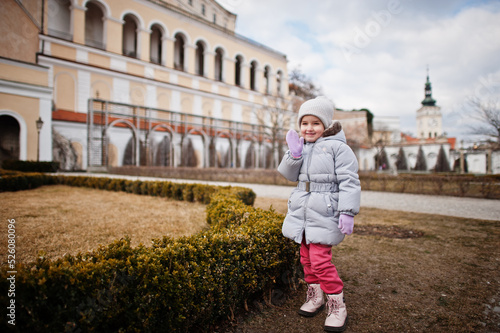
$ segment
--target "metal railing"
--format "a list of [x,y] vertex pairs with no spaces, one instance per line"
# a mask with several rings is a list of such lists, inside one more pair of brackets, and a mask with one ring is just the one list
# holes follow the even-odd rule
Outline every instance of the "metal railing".
[[[111,138],[110,129],[116,127],[123,129],[127,129],[132,132],[133,155],[131,158],[135,166],[143,165],[141,161],[146,160],[145,165],[151,166],[154,159],[150,156],[153,147],[150,139],[153,134],[158,133],[168,135],[170,139],[172,153],[176,152],[177,158],[171,162],[171,166],[178,166],[183,154],[182,143],[187,136],[201,136],[204,143],[202,167],[210,167],[210,143],[222,138],[230,141],[232,160],[231,167],[237,167],[236,154],[241,149],[244,142],[251,143],[257,146],[257,152],[276,146],[271,133],[277,129],[262,125],[216,118],[160,109],[96,99],[89,99],[87,121],[88,131],[87,159],[89,168],[105,168],[109,166],[109,155],[108,148]],[[283,141],[286,133],[285,129],[278,129],[278,140]],[[269,164],[258,160],[266,157],[254,156],[256,166]],[[145,152],[146,158],[142,157]]]

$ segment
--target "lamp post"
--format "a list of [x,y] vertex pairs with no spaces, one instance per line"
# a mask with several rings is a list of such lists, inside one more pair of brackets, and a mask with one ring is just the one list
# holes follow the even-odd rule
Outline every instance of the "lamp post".
[[43,125],[43,122],[40,116],[37,121],[36,119],[36,125],[38,134],[37,149],[37,162],[39,161],[40,143],[40,131]]

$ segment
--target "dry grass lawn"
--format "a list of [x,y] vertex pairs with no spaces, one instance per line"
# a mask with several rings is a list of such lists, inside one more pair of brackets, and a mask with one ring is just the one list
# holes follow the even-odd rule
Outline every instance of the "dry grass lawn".
[[[129,193],[63,186],[58,185],[41,187],[33,190],[0,193],[0,216],[5,220],[16,219],[16,258],[18,262],[34,261],[39,251],[44,251],[49,258],[56,258],[67,253],[74,254],[91,250],[126,236],[130,237],[133,245],[143,244],[149,245],[152,239],[167,236],[175,237],[193,234],[207,227],[205,205],[197,203],[191,203]],[[2,263],[6,263],[6,238],[1,242],[0,259]],[[1,235],[7,235],[7,223],[2,223]]]
[[[350,319],[347,332],[500,332],[500,221],[486,221],[435,215],[390,211],[368,208],[362,208],[355,220],[354,234],[350,235],[338,246],[333,248],[333,260],[344,283],[344,291]],[[281,332],[291,333],[310,332],[321,332],[326,315],[322,313],[313,318],[305,318],[298,315],[297,310],[305,300],[307,288],[303,283],[299,289],[284,297],[282,292],[276,291],[278,307],[264,308],[256,307],[255,314],[246,315],[239,319],[239,323],[223,333],[250,333]],[[286,210],[286,200],[283,206],[273,201],[273,207],[278,211]]]
[[[333,249],[334,261],[345,284],[344,289],[350,320],[348,331],[353,332],[500,332],[500,221],[487,221],[363,208],[355,220],[355,233],[347,237],[343,243]],[[17,261],[31,261],[41,249],[50,257],[90,250],[128,235],[134,244],[149,244],[150,240],[167,235],[175,237],[192,234],[206,228],[204,205],[174,201],[161,198],[83,188],[59,186],[46,186],[35,190],[0,193],[0,214],[3,220],[0,259],[2,263],[6,262],[7,219],[16,219]],[[306,286],[287,294],[275,289],[273,301],[279,305],[271,307],[255,303],[231,325],[220,328],[219,332],[263,333],[274,332],[321,332],[325,317],[324,313],[312,318],[301,318],[296,312],[304,300]],[[287,200],[257,198],[254,206],[267,209],[271,206],[279,212],[286,213]]]

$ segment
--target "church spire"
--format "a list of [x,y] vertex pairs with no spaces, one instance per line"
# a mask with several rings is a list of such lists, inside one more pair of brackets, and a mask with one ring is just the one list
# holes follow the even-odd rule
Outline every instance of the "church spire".
[[422,105],[427,106],[435,106],[436,102],[437,101],[432,98],[432,91],[431,84],[429,78],[429,69],[427,66],[427,81],[425,85],[425,98],[421,103]]

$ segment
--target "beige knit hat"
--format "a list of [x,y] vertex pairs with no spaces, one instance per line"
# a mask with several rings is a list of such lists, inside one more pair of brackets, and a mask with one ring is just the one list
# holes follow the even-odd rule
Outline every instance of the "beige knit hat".
[[335,106],[334,103],[324,96],[319,96],[315,98],[308,100],[302,104],[299,110],[298,117],[298,123],[299,129],[302,118],[307,115],[312,115],[318,117],[322,122],[325,128],[326,129],[330,127],[333,121],[333,118]]

